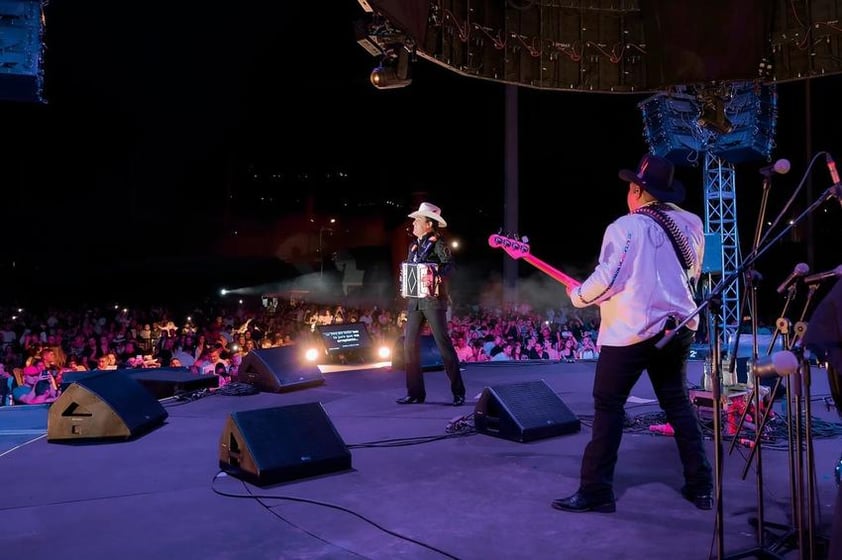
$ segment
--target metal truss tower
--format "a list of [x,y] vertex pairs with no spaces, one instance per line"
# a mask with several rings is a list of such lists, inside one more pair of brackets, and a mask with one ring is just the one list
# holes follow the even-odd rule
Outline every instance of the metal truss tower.
[[[721,273],[708,275],[710,287],[739,270],[741,263],[740,245],[738,235],[734,164],[726,162],[709,152],[705,152],[704,184],[705,210],[705,232],[709,234],[718,234],[721,239]],[[721,322],[719,326],[721,333],[721,341],[727,344],[738,331],[740,324],[740,279],[725,288],[722,295]]]

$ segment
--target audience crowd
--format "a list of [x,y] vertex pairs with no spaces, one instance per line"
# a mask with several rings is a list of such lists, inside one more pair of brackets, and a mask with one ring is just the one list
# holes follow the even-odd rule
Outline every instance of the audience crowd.
[[[164,307],[141,309],[92,307],[82,310],[43,309],[0,309],[0,316],[8,317],[0,328],[0,401],[1,405],[48,403],[59,397],[64,374],[71,372],[133,368],[184,368],[196,375],[218,375],[220,387],[237,379],[237,369],[244,355],[257,348],[269,348],[310,340],[318,326],[346,323],[363,323],[374,344],[392,347],[401,335],[405,314],[402,300],[391,310],[375,306],[360,308],[312,303],[302,300],[283,302],[262,298],[251,305],[239,301],[231,306],[209,305],[185,313]],[[449,315],[449,330],[461,362],[520,360],[550,360],[571,362],[596,359],[599,351],[595,344],[598,322],[565,315],[563,310],[535,311],[528,306],[520,305],[507,308],[484,309],[477,306],[453,310]]]

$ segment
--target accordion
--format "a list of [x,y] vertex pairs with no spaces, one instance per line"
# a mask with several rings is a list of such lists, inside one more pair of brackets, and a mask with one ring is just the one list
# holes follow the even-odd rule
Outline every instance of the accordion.
[[434,297],[438,295],[438,278],[436,274],[437,269],[437,265],[432,263],[410,263],[405,262],[401,263],[400,285],[402,297],[406,298],[410,297],[417,298]]

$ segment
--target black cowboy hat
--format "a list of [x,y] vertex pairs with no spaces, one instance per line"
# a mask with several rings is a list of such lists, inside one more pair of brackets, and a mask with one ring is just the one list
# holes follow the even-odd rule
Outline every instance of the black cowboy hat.
[[636,171],[625,169],[619,171],[619,177],[626,182],[631,182],[640,186],[658,200],[664,202],[680,204],[685,199],[685,190],[683,184],[674,178],[674,165],[667,159],[647,153],[642,157]]

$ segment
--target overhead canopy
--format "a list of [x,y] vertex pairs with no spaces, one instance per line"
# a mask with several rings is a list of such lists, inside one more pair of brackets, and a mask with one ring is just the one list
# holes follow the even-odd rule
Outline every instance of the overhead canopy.
[[466,75],[543,89],[625,93],[656,91],[678,85],[716,81],[753,80],[780,82],[842,72],[842,31],[836,24],[842,0],[815,0],[805,3],[780,0],[574,0],[558,2],[535,0],[415,0],[407,3],[390,0],[366,0],[375,12],[368,33],[374,43],[390,42],[402,34],[415,45],[418,55]]

